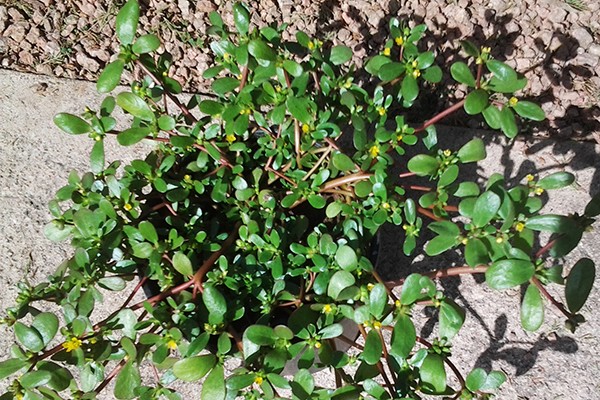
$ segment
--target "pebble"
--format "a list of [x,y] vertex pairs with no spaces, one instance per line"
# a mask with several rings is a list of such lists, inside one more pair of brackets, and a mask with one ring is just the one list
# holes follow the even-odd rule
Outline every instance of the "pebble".
[[578,28],[573,30],[572,35],[572,36],[576,41],[577,39],[578,44],[580,47],[585,49],[589,47],[594,41],[594,40],[591,34],[584,27],[580,27]]
[[100,64],[95,60],[87,56],[82,52],[81,51],[76,54],[75,58],[78,64],[87,70],[88,70],[95,73],[96,72],[100,69]]

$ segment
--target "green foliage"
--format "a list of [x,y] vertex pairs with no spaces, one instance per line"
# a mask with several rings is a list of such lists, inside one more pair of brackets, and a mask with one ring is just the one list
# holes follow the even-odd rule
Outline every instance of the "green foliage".
[[[296,399],[415,398],[430,395],[485,399],[507,379],[501,372],[476,369],[456,388],[447,376],[453,340],[460,340],[466,311],[437,287],[432,279],[464,273],[484,273],[489,287],[500,290],[528,284],[520,309],[523,328],[534,331],[542,325],[544,315],[543,286],[565,283],[567,325],[573,329],[584,320],[579,313],[592,289],[596,269],[590,259],[579,260],[564,279],[561,266],[545,267],[544,259],[568,254],[600,213],[599,197],[593,198],[582,215],[541,214],[541,193],[573,184],[574,176],[564,171],[511,186],[496,174],[483,184],[461,178],[462,165],[486,159],[485,141],[476,137],[457,149],[438,149],[434,119],[415,121],[420,111],[410,110],[430,84],[440,82],[445,68],[435,65],[436,52],[423,49],[424,24],[409,28],[392,18],[389,28],[391,37],[380,53],[356,67],[352,49],[297,33],[295,41],[282,40],[285,26],[253,27],[250,8],[233,4],[233,27],[226,26],[218,13],[209,14],[216,65],[203,73],[214,92],[207,98],[194,97],[186,103],[177,98],[182,86],[168,75],[173,58],[166,52],[156,54],[161,40],[152,34],[138,35],[139,5],[133,0],[124,4],[115,21],[120,54],[101,74],[96,87],[101,94],[115,90],[125,70],[135,73],[129,89],[105,98],[99,110],[86,109],[81,115],[58,113],[55,124],[68,134],[87,134],[94,142],[90,155],[90,173],[72,173],[49,206],[53,219],[44,230],[52,241],[70,240],[74,255],[58,267],[54,275],[40,285],[19,284],[17,304],[8,310],[4,322],[11,325],[16,339],[9,359],[0,362],[0,377],[13,379],[8,396],[20,398],[95,398],[114,377],[114,398],[180,398],[170,385],[177,380],[202,383],[201,399],[277,398],[279,389],[289,390]],[[518,133],[519,119],[543,120],[542,108],[514,96],[527,81],[508,65],[492,58],[489,49],[461,42],[468,59],[450,65],[450,75],[470,92],[456,107],[512,138]],[[380,228],[388,223],[402,228],[398,238],[403,253],[433,256],[455,250],[468,266],[435,271],[424,275],[409,272],[396,285],[381,280],[373,264]],[[114,134],[121,145],[129,146],[147,138],[158,145],[147,156],[124,165],[105,160],[104,137]],[[411,316],[425,307],[437,309],[438,330],[432,344],[418,336]],[[310,372],[315,368],[334,369],[340,385],[335,389],[319,388]],[[96,310],[108,295],[132,297],[103,320]],[[130,281],[138,275],[153,293],[146,301],[131,302],[140,286]],[[154,383],[141,382],[140,366],[151,364],[160,376]],[[552,245],[537,249],[537,232],[550,232]],[[360,332],[364,344],[343,352],[341,346],[354,344],[353,332]],[[232,357],[242,363],[233,371],[224,368]],[[46,312],[43,301],[57,304],[58,313]],[[406,158],[407,146],[417,147],[410,159]],[[117,125],[116,108],[126,113]],[[283,376],[284,371],[296,368],[293,378]],[[425,227],[434,234],[425,244]],[[398,178],[394,166],[405,169]]]

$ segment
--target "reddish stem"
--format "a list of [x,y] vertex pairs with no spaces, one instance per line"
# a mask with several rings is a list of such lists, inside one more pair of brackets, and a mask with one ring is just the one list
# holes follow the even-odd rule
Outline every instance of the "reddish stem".
[[544,286],[539,280],[538,278],[534,277],[530,280],[548,300],[564,315],[569,319],[571,319],[575,316],[565,308],[564,304],[558,301],[548,292]]
[[418,133],[423,131],[430,126],[434,124],[451,114],[462,108],[465,102],[465,98],[459,102],[446,109],[424,123],[422,126],[415,129],[414,133]]
[[417,212],[434,220],[435,221],[440,221],[443,219],[441,218],[436,216],[430,211],[421,207],[417,207]]

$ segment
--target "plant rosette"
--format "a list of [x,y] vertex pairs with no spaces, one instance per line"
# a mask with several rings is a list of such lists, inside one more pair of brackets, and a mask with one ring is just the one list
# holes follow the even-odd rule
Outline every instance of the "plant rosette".
[[[508,65],[494,59],[488,49],[461,42],[467,58],[449,66],[451,76],[470,91],[464,100],[424,122],[404,118],[421,93],[441,81],[443,70],[435,64],[435,52],[420,50],[425,26],[406,26],[390,20],[390,41],[359,70],[351,61],[354,52],[346,46],[326,43],[298,31],[295,42],[281,39],[286,26],[253,27],[246,6],[233,4],[233,26],[227,26],[216,12],[210,14],[215,64],[203,73],[212,91],[181,101],[181,85],[169,76],[172,59],[153,34],[138,34],[139,5],[133,0],[124,4],[115,21],[120,53],[103,71],[96,85],[101,94],[115,90],[125,69],[135,72],[129,89],[106,97],[97,110],[86,109],[81,115],[57,113],[54,123],[70,135],[88,134],[93,140],[89,173],[72,173],[49,206],[53,218],[44,231],[54,241],[70,240],[75,252],[45,282],[36,286],[20,282],[17,304],[8,310],[4,322],[12,327],[16,338],[8,359],[0,362],[0,378],[12,379],[4,399],[94,399],[104,394],[110,382],[115,399],[179,399],[175,381],[202,381],[201,399],[264,399],[418,398],[428,394],[459,399],[486,398],[506,380],[503,373],[476,368],[464,377],[451,360],[451,346],[465,320],[466,312],[436,287],[435,279],[462,274],[483,274],[492,289],[526,288],[520,311],[523,328],[536,331],[543,322],[545,298],[564,315],[571,330],[584,321],[579,312],[591,289],[596,267],[590,259],[578,260],[567,275],[550,260],[568,255],[600,213],[600,197],[592,200],[582,215],[541,214],[543,192],[572,184],[573,175],[561,172],[510,187],[496,174],[483,185],[458,178],[462,165],[486,158],[484,141],[475,138],[457,150],[438,149],[435,123],[460,109],[512,138],[517,134],[519,119],[541,120],[545,117],[539,105],[517,98],[527,81]],[[384,282],[370,261],[373,239],[385,223],[403,227],[399,245],[407,255],[422,251],[431,258],[454,248],[463,254],[467,265],[407,276],[396,282]],[[127,164],[105,162],[104,140],[113,134],[124,147],[149,139],[158,145],[147,157]],[[432,343],[418,336],[410,313],[423,306],[439,309],[439,323]],[[104,318],[96,315],[105,295],[123,294],[123,304]],[[317,367],[332,371],[331,387],[318,387],[310,372]],[[135,303],[133,295],[150,282],[158,288],[148,299]],[[565,285],[566,306],[549,294],[546,285]],[[139,368],[148,364],[155,370],[156,379],[142,379]],[[537,232],[550,232],[550,242],[538,249]],[[241,367],[229,371],[223,366],[229,359],[241,360]],[[422,145],[422,152],[408,159],[405,148]],[[420,237],[425,228],[437,234],[425,245]],[[390,172],[393,164],[409,168],[399,176]],[[128,121],[128,128],[117,130],[117,118]],[[360,334],[358,339],[342,326],[349,324]],[[286,376],[290,362],[296,370],[291,378]],[[49,312],[48,303],[58,305],[58,313]],[[446,373],[457,375],[453,387]]]

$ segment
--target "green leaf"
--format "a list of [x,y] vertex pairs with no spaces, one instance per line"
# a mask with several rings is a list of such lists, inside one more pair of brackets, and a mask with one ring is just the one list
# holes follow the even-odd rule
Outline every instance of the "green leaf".
[[500,128],[505,135],[510,138],[514,138],[517,134],[518,130],[514,115],[509,107],[505,107],[499,112],[499,116]]
[[598,193],[590,200],[586,206],[585,210],[584,212],[587,217],[592,218],[597,216],[600,215],[600,193]]
[[439,320],[440,324],[439,329],[439,336],[444,337],[450,340],[459,332],[465,320],[465,311],[452,300],[447,298],[441,303],[439,315]]
[[117,95],[116,100],[117,104],[126,111],[135,117],[139,118],[145,121],[151,122],[155,120],[155,115],[149,106],[142,98],[135,94],[130,92],[124,92]]
[[383,315],[385,308],[388,303],[387,288],[382,284],[377,282],[371,290],[369,297],[369,311],[376,319],[380,319]]
[[390,354],[398,356],[407,359],[416,342],[416,331],[413,323],[410,317],[405,314],[399,314],[395,325],[394,326],[390,346]]
[[544,308],[542,298],[539,290],[535,285],[531,284],[527,287],[521,306],[520,315],[521,323],[524,329],[531,332],[538,330],[544,320]]
[[193,382],[197,381],[206,375],[215,365],[217,360],[215,356],[211,354],[211,355],[196,356],[182,359],[175,363],[172,368],[173,373],[177,378],[187,382]]
[[330,279],[327,291],[327,295],[335,300],[340,294],[343,290],[355,284],[355,278],[351,273],[347,271],[341,270],[334,273]]
[[381,55],[376,55],[367,62],[365,66],[365,70],[370,74],[373,75],[377,75],[381,67],[386,64],[392,62],[389,57],[388,57]]
[[348,47],[343,45],[334,46],[331,50],[330,60],[334,65],[338,65],[343,64],[347,62],[351,59],[353,54],[352,50]]
[[211,100],[204,100],[199,103],[199,107],[200,111],[204,113],[212,116],[220,114],[223,112],[223,106],[221,103]]
[[439,354],[428,354],[419,369],[419,374],[421,378],[421,382],[424,389],[426,389],[432,393],[441,393],[445,391],[446,387],[446,374],[443,359]]
[[308,195],[307,199],[310,205],[316,209],[321,209],[325,207],[326,203],[326,201],[324,197],[318,194],[311,194],[309,195]]
[[373,329],[368,332],[362,353],[362,357],[365,362],[370,365],[374,365],[378,363],[382,356],[382,343],[379,335],[376,330]]
[[457,62],[451,65],[450,71],[452,76],[456,81],[471,87],[475,87],[476,85],[475,77],[473,75],[468,65],[463,62]]
[[439,161],[435,158],[431,156],[423,154],[420,154],[410,159],[407,166],[410,171],[420,176],[424,176],[431,175],[435,173],[439,167]]
[[172,261],[174,269],[181,274],[186,277],[193,275],[193,268],[191,262],[187,256],[182,252],[176,252],[173,256]]
[[263,325],[251,325],[245,330],[244,336],[251,342],[257,345],[262,346],[271,346],[275,344],[276,338],[273,328]]
[[471,42],[467,40],[461,40],[460,43],[462,48],[465,52],[468,55],[475,58],[480,56],[480,53],[478,47],[476,46]]
[[71,134],[75,135],[87,133],[92,131],[91,125],[81,118],[77,116],[71,114],[65,113],[60,113],[54,116],[54,121],[55,125],[65,132]]
[[115,291],[120,291],[126,288],[126,284],[125,280],[119,277],[115,276],[112,277],[108,277],[100,278],[98,281],[98,285],[103,288],[108,290]]
[[466,386],[470,391],[475,392],[479,391],[484,384],[487,378],[487,373],[481,368],[476,368],[469,373],[465,380]]
[[237,30],[240,34],[245,35],[248,33],[249,29],[250,17],[249,12],[245,5],[241,3],[236,2],[233,6],[233,10],[234,22]]
[[17,341],[26,348],[31,351],[36,353],[42,350],[45,346],[44,341],[41,335],[35,328],[31,328],[27,326],[20,322],[16,322],[13,327]]
[[15,373],[28,365],[28,362],[20,359],[13,358],[0,362],[0,379],[4,379],[9,376]]
[[501,113],[499,109],[495,106],[489,105],[482,113],[486,122],[490,128],[495,129],[501,129]]
[[306,124],[310,124],[312,120],[310,112],[309,101],[305,98],[299,98],[291,95],[287,98],[286,103],[289,111],[295,119],[296,118],[299,122]]
[[429,241],[426,246],[425,251],[427,255],[431,256],[438,255],[442,253],[455,246],[457,240],[457,236],[451,235],[438,235]]
[[128,45],[132,44],[135,37],[136,32],[139,19],[139,6],[137,0],[129,0],[121,9],[117,15],[116,20],[116,28],[115,28],[117,36],[122,45]]
[[422,292],[422,287],[420,283],[422,276],[416,273],[411,273],[405,280],[403,284],[401,293],[400,300],[403,305],[409,305],[420,299],[422,297],[421,290]]
[[470,141],[464,145],[460,148],[457,154],[461,162],[464,163],[476,162],[485,159],[486,155],[486,151],[484,142],[480,138],[475,138]]
[[333,156],[332,161],[333,165],[338,169],[345,172],[355,169],[355,165],[351,158],[342,152],[336,151]]
[[467,114],[474,115],[481,113],[484,109],[488,107],[488,91],[481,89],[476,89],[467,95],[464,106],[464,108]]
[[405,70],[405,65],[401,63],[397,62],[389,62],[384,64],[379,68],[378,73],[378,77],[383,81],[390,81],[395,79],[399,77]]
[[517,79],[517,74],[513,68],[504,63],[497,60],[488,60],[486,63],[487,68],[493,73],[496,78],[502,81],[512,81]]
[[104,143],[103,139],[95,142],[90,155],[90,161],[91,171],[96,174],[100,174],[104,169],[105,160]]
[[121,132],[117,135],[117,142],[123,146],[129,146],[139,142],[148,136],[151,132],[151,127],[134,127],[125,130]]
[[222,323],[224,319],[227,312],[227,302],[224,296],[217,288],[212,285],[207,285],[204,289],[202,296],[203,303],[204,303],[211,316],[211,322],[214,322],[216,324]]
[[535,274],[535,268],[531,261],[514,259],[507,259],[495,262],[487,270],[485,274],[487,285],[493,289],[499,290],[511,288],[522,284],[528,281]]
[[491,371],[482,387],[481,386],[480,390],[490,391],[495,390],[501,386],[506,380],[506,376],[503,372],[499,371]]
[[224,77],[214,80],[211,85],[212,89],[215,93],[220,95],[224,95],[234,90],[239,87],[240,83],[238,79],[231,77]]
[[148,221],[142,221],[138,226],[138,228],[140,232],[144,239],[154,244],[158,244],[158,235],[152,223]]
[[541,188],[546,190],[557,189],[563,188],[570,185],[574,182],[575,178],[573,174],[566,172],[556,172],[541,179],[537,182],[537,186],[541,187]]
[[488,251],[486,246],[480,239],[476,238],[470,238],[467,243],[465,247],[465,259],[468,265],[472,267],[475,267],[482,264],[486,264],[489,260]]
[[434,83],[439,83],[442,79],[443,75],[442,70],[439,66],[435,65],[424,70],[422,74],[422,78],[429,82]]
[[120,82],[122,73],[124,69],[124,63],[121,59],[117,59],[106,66],[101,74],[98,79],[96,86],[98,93],[107,93],[115,89]]
[[524,118],[536,121],[541,121],[545,119],[545,114],[541,107],[536,104],[532,102],[526,101],[518,101],[516,105],[513,108],[517,114]]
[[525,224],[525,227],[536,231],[546,231],[554,233],[573,233],[578,230],[578,226],[574,220],[566,216],[551,214],[544,215],[537,215],[528,219]]
[[419,91],[419,87],[416,79],[411,75],[406,75],[402,81],[401,88],[402,97],[409,103],[414,101],[418,97]]
[[585,303],[592,289],[595,278],[595,266],[593,261],[588,258],[582,258],[572,268],[567,278],[565,288],[565,296],[569,310],[573,313],[577,313]]
[[283,68],[291,75],[295,77],[302,75],[303,71],[303,70],[302,66],[298,63],[292,60],[284,60],[283,63]]
[[48,312],[44,312],[37,315],[32,322],[31,327],[35,329],[39,333],[42,338],[44,345],[48,345],[55,336],[58,331],[59,321],[55,314]]
[[277,59],[274,51],[263,41],[259,39],[252,39],[248,44],[248,52],[258,60],[273,61]]
[[449,165],[445,171],[440,175],[438,182],[438,188],[441,188],[449,185],[453,183],[457,178],[459,173],[459,169],[458,165],[454,164],[453,165]]
[[152,52],[158,49],[160,45],[160,39],[156,35],[152,34],[146,34],[139,37],[135,42],[132,47],[133,52],[137,54],[144,54]]
[[24,374],[19,380],[20,385],[24,388],[27,389],[45,385],[51,380],[52,376],[49,371],[41,370],[36,371],[31,371]]
[[347,245],[341,245],[337,250],[335,255],[335,259],[339,266],[344,270],[348,271],[352,271],[356,269],[358,265],[358,259],[354,249]]
[[114,394],[116,399],[121,399],[128,400],[136,397],[135,392],[137,388],[141,385],[141,379],[139,370],[133,363],[133,361],[128,361],[118,374],[115,383]]
[[500,208],[501,204],[501,200],[499,196],[493,192],[487,191],[480,196],[475,203],[473,211],[473,224],[477,227],[482,227],[489,223],[493,219]]
[[319,336],[320,336],[322,340],[327,339],[335,338],[338,337],[343,334],[344,330],[344,326],[338,323],[334,323],[336,324],[329,325],[325,327],[320,331],[319,332]]
[[201,400],[225,400],[226,394],[226,390],[224,373],[224,369],[222,365],[217,364],[208,375],[202,385]]

